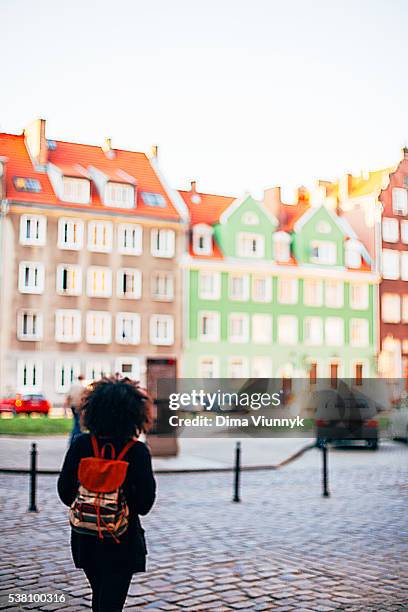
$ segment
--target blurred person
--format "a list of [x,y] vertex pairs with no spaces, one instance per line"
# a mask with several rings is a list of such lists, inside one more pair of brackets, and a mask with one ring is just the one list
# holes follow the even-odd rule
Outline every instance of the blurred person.
[[146,515],[152,507],[155,499],[156,485],[152,470],[150,453],[146,445],[138,439],[140,434],[148,431],[151,421],[151,400],[138,384],[126,378],[119,379],[114,376],[99,380],[87,389],[82,399],[81,412],[84,425],[89,432],[77,437],[67,452],[58,482],[58,492],[63,504],[70,506],[71,548],[75,567],[83,569],[92,589],[92,612],[120,612],[123,608],[133,573],[146,571],[146,545],[139,515]]
[[64,404],[64,417],[66,410],[70,410],[73,418],[73,427],[70,438],[70,444],[73,443],[77,436],[81,434],[80,415],[80,407],[83,394],[85,389],[84,384],[84,377],[81,373],[76,380],[78,381],[72,384],[66,397]]

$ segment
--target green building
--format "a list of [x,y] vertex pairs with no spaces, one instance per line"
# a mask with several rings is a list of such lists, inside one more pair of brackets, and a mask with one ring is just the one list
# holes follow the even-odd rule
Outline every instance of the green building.
[[192,190],[180,192],[190,211],[191,221],[191,244],[183,263],[185,278],[185,335],[182,373],[183,377],[270,377],[295,378],[308,376],[327,377],[372,377],[376,375],[377,329],[376,324],[378,277],[372,272],[369,255],[347,222],[324,206],[313,207],[303,200],[292,206],[281,203],[275,210],[247,195],[242,200],[198,193],[193,182]]

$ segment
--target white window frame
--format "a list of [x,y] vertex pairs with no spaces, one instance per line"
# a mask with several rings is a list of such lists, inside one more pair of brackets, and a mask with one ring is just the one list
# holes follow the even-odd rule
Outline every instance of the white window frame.
[[151,255],[155,257],[164,258],[170,258],[174,257],[175,253],[175,231],[171,229],[165,228],[153,228],[151,231]]
[[[45,280],[45,270],[43,262],[21,261],[19,265],[19,289],[20,293],[29,294],[41,294],[44,292]],[[28,269],[28,278],[27,276],[26,269]],[[27,277],[29,282],[26,284]],[[35,285],[32,281],[36,281]]]
[[[336,265],[337,259],[337,244],[332,241],[316,240],[312,240],[311,245],[312,253],[314,249],[318,249],[318,255],[311,254],[310,258],[310,262],[323,265]],[[320,249],[323,252],[320,255]]]
[[[249,340],[249,315],[246,313],[238,313],[234,312],[229,314],[228,319],[228,338],[229,342],[234,343],[247,343]],[[242,324],[242,335],[234,334],[232,328],[234,324],[238,319]]]
[[408,281],[408,251],[402,251],[400,254],[400,268],[401,280],[406,281]]
[[361,244],[354,240],[348,240],[345,245],[345,267],[353,269],[358,269],[362,266]]
[[113,244],[113,227],[111,222],[102,220],[92,220],[88,222],[88,243],[87,247],[90,252],[107,253],[112,252]]
[[394,243],[398,242],[399,238],[399,223],[398,219],[394,218],[388,218],[384,217],[382,221],[382,235],[383,241],[387,242]]
[[401,298],[400,294],[387,292],[382,294],[381,301],[381,311],[382,321],[386,323],[400,323],[401,319]]
[[[325,344],[328,346],[338,346],[336,347],[344,346],[345,342],[344,325],[344,320],[340,317],[330,317],[325,318],[324,330],[325,338]],[[330,329],[332,325],[337,326],[336,332],[339,331],[338,337],[334,338],[332,335],[333,329]]]
[[280,263],[284,263],[290,260],[290,250],[291,238],[289,234],[282,231],[278,231],[273,234],[273,257],[276,262]]
[[[252,275],[252,301],[259,303],[266,303],[271,302],[272,298],[272,279],[270,276],[260,275]],[[265,293],[264,298],[257,296],[256,291],[256,281],[265,281]]]
[[55,365],[55,389],[56,393],[66,394],[78,378],[80,374],[80,362],[75,360],[58,360]]
[[252,315],[252,330],[251,339],[253,343],[260,344],[269,344],[272,342],[273,332],[273,322],[272,315],[265,313],[256,313]]
[[[325,306],[331,308],[342,308],[344,304],[344,284],[342,281],[330,280],[325,280]],[[332,291],[337,293],[334,300],[329,298],[329,290],[330,292],[329,286],[332,285]]]
[[[56,271],[56,291],[58,295],[71,296],[80,296],[82,293],[82,269],[80,265],[72,264],[58,264]],[[67,271],[66,277],[67,283],[67,289],[63,289],[64,281],[64,271]]]
[[[278,280],[278,302],[281,304],[298,304],[298,287],[299,283],[297,278],[285,277],[279,277]],[[288,287],[290,287],[289,292],[290,294],[287,299],[284,299],[284,294],[283,290],[285,285],[286,282]]]
[[[153,314],[150,316],[149,327],[149,335],[151,344],[157,346],[170,346],[174,344],[174,319],[172,315],[160,314]],[[158,324],[166,324],[167,328],[167,334],[163,335],[157,334],[157,328]]]
[[[110,344],[112,340],[112,317],[110,312],[102,311],[88,311],[86,315],[86,342],[89,344]],[[96,330],[99,333],[90,333]],[[98,327],[102,328],[99,330],[95,329]]]
[[[117,238],[118,252],[125,255],[140,256],[143,251],[143,230],[142,225],[126,223],[121,223],[117,229]],[[126,244],[130,241],[130,245]]]
[[[238,232],[236,239],[236,251],[238,257],[247,258],[263,258],[265,254],[265,237],[261,234],[245,232]],[[255,247],[255,250],[252,248]]]
[[[20,219],[20,244],[26,246],[43,246],[46,244],[47,222],[46,216],[42,215],[23,214]],[[27,229],[29,234],[27,237]]]
[[[115,339],[118,344],[127,345],[136,345],[140,344],[141,334],[141,318],[139,313],[119,312],[116,314],[115,331]],[[123,334],[124,330],[126,334],[124,338]],[[130,326],[131,330],[128,330]]]
[[212,228],[201,225],[193,227],[193,238],[192,240],[193,252],[198,255],[210,256],[213,251],[212,236],[213,232]]
[[112,272],[110,268],[103,266],[90,266],[87,271],[87,296],[91,297],[108,298],[112,296]]
[[398,250],[388,249],[383,249],[382,254],[382,275],[384,279],[395,280],[400,279],[400,259]]
[[[175,281],[173,272],[166,270],[158,270],[152,274],[151,279],[151,295],[153,300],[158,301],[169,302],[174,299],[174,281]],[[154,290],[158,285],[159,291]],[[165,291],[159,290],[164,288],[165,288]]]
[[392,209],[394,214],[404,216],[408,215],[408,193],[406,188],[400,187],[394,187],[392,190]]
[[[109,376],[112,372],[111,365],[109,361],[101,361],[87,361],[85,365],[85,378],[88,383],[98,380],[105,376]],[[98,372],[98,374],[95,373]]]
[[323,302],[323,281],[309,278],[305,278],[303,282],[303,301],[304,305],[315,307],[322,306]]
[[[249,367],[248,358],[241,356],[231,356],[228,360],[228,378],[247,378],[249,374]],[[237,367],[241,367],[241,371],[239,373],[234,369]],[[236,365],[240,362],[240,366]]]
[[[55,311],[55,341],[62,343],[77,343],[81,341],[82,337],[82,330],[81,311],[74,309],[59,309]],[[70,317],[72,324],[72,330],[71,334],[65,333],[65,323],[64,318]]]
[[[142,294],[142,274],[140,270],[136,268],[120,268],[117,272],[117,286],[116,288],[117,296],[123,299],[136,300],[140,299]],[[123,282],[124,275],[132,277],[133,291],[128,291],[124,292],[123,287],[124,283]]]
[[[354,310],[367,310],[369,306],[369,285],[365,283],[355,283],[351,282],[349,285],[349,299],[350,307]],[[363,293],[359,295],[355,295],[355,291],[359,292],[363,291]]]
[[[401,297],[401,319],[402,323],[408,323],[408,292],[407,294],[403,294]],[[408,343],[408,338],[407,341]]]
[[280,315],[277,319],[278,339],[278,343],[284,345],[296,345],[298,341],[299,335],[299,326],[298,317],[294,315]]
[[[304,327],[303,332],[304,344],[311,346],[322,346],[324,337],[323,324],[323,319],[318,316],[305,316],[303,323]],[[309,330],[308,327],[309,323],[310,325]]]
[[[369,344],[369,323],[367,319],[363,318],[351,318],[350,321],[349,335],[350,341],[350,346],[355,347],[367,347]],[[353,339],[353,326],[355,326],[358,324],[359,328],[359,332],[361,337],[358,339]]]
[[[219,357],[215,356],[200,356],[199,361],[198,368],[199,378],[208,379],[219,378],[220,366]],[[212,368],[211,372],[209,368]],[[211,373],[211,376],[207,374]]]
[[62,250],[82,250],[84,243],[84,224],[82,220],[73,218],[60,218],[58,221],[58,233],[57,246]]
[[[38,359],[26,358],[22,358],[17,360],[17,391],[23,393],[33,393],[42,391],[43,379],[43,363]],[[24,376],[24,370],[26,370],[26,376]],[[26,382],[24,381],[24,377],[26,378]]]
[[130,209],[135,208],[135,187],[132,185],[115,181],[109,181],[105,184],[104,195],[104,204],[111,207],[125,209]]
[[401,220],[401,242],[405,244],[408,244],[408,220]]
[[[230,300],[235,301],[249,301],[249,277],[247,274],[235,273],[230,273],[228,278],[229,290],[229,296]],[[233,290],[233,279],[236,279],[239,278],[243,280],[242,287],[243,290],[241,296],[234,295]]]
[[[220,337],[221,329],[221,320],[220,313],[216,311],[200,311],[198,314],[198,336],[201,341],[206,342],[215,342],[219,341]],[[211,334],[204,334],[202,330],[203,330],[203,321],[204,317],[213,319],[214,323],[214,332]]]
[[[221,296],[221,276],[220,272],[215,272],[203,270],[200,270],[198,277],[198,294],[200,299],[205,300],[219,300]],[[212,290],[206,290],[205,283],[206,278],[212,279]]]
[[65,202],[84,204],[90,204],[91,186],[90,179],[62,176],[62,181],[61,200]]
[[[33,309],[20,309],[17,315],[17,338],[21,341],[39,341],[43,339],[43,315],[40,311]],[[24,322],[26,316],[26,325],[28,333],[24,333]],[[34,317],[35,319],[35,327],[34,324]],[[34,331],[34,326],[35,328],[35,334]]]
[[270,356],[264,356],[253,356],[251,363],[251,376],[255,378],[272,378],[273,369],[272,360]]

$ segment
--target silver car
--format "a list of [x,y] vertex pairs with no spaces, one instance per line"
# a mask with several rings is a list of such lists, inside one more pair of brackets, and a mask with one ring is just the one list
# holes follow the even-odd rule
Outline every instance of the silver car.
[[395,409],[393,413],[390,418],[390,434],[393,439],[399,439],[405,441],[408,445],[408,399],[406,398],[399,407]]

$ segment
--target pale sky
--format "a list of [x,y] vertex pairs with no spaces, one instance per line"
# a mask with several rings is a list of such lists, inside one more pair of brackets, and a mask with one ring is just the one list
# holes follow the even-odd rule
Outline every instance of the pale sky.
[[344,172],[376,169],[398,162],[401,147],[408,142],[408,70],[406,64],[408,45],[408,2],[402,0],[113,0],[0,0],[0,131],[20,132],[31,119],[41,116],[47,119],[47,137],[101,145],[104,137],[111,136],[114,147],[148,151],[151,144],[159,144],[160,165],[173,186],[183,188],[196,178],[199,190],[236,195],[248,190],[259,196],[263,188],[277,183],[290,188],[300,184],[310,184],[317,178],[332,178]]

